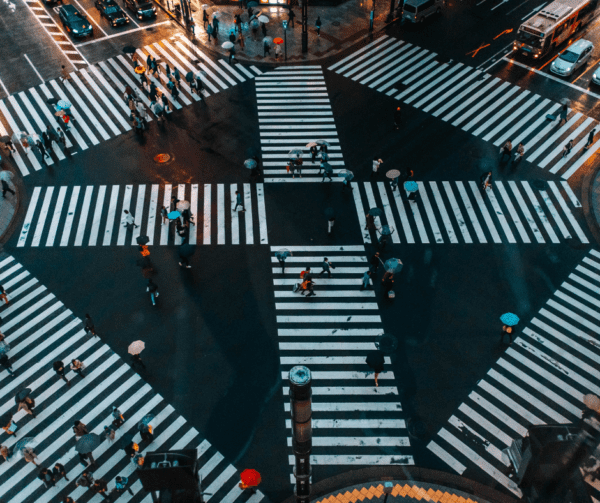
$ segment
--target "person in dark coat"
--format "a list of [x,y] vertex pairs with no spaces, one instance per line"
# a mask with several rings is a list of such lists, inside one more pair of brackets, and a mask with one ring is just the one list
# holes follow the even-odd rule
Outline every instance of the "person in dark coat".
[[207,14],[206,10],[203,10],[203,27],[206,29],[209,18]]
[[132,440],[125,448],[124,446],[124,450],[126,454],[129,458],[133,458],[138,451],[139,447],[136,448],[137,444],[135,444]]
[[44,484],[47,489],[54,486],[56,481],[53,475],[53,472],[49,470],[46,468],[41,468],[38,477]]
[[53,363],[53,368],[58,376],[65,381],[68,386],[72,385],[71,384],[70,381],[66,378],[65,373],[64,365],[62,361],[57,361]]
[[67,475],[65,467],[61,464],[60,463],[56,463],[52,471],[54,477],[55,483],[63,478],[68,481]]
[[289,22],[292,28],[294,27],[294,22],[295,14],[290,6],[288,16]]
[[585,147],[584,145],[584,149],[586,150],[591,146],[594,141],[594,137],[596,130],[596,128],[595,128],[590,131]]
[[371,271],[376,274],[380,263],[380,253],[376,252],[372,257],[370,260],[371,267],[370,268]]

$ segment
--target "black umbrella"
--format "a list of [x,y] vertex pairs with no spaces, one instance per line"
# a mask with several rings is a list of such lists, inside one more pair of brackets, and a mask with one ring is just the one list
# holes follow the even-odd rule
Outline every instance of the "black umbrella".
[[47,102],[48,104],[53,105],[57,104],[60,99],[61,98],[53,98],[55,97],[48,99]]
[[149,241],[149,237],[144,235],[143,236],[139,236],[136,238],[136,242],[140,245],[144,245],[148,243]]
[[374,217],[381,217],[383,214],[383,210],[379,208],[371,208],[368,213],[372,215]]
[[392,353],[396,350],[398,346],[398,342],[397,338],[390,334],[382,334],[378,336],[375,343],[377,348],[384,353],[388,354]]
[[383,373],[385,360],[383,351],[378,350],[374,350],[369,352],[368,352],[366,360],[367,365],[377,373]]
[[77,442],[75,448],[78,453],[85,454],[90,453],[102,444],[102,438],[98,435],[94,433],[89,433],[82,436]]
[[325,216],[328,218],[334,217],[335,213],[334,209],[330,207],[328,209],[327,207],[324,211]]
[[138,49],[130,45],[128,45],[123,48],[123,52],[126,54],[132,54],[136,52],[137,50]]
[[10,425],[12,420],[13,415],[11,412],[7,412],[1,416],[0,417],[0,425],[3,425],[0,427],[4,427]]
[[18,404],[26,398],[28,397],[31,392],[31,389],[27,388],[25,388],[21,390],[15,395],[15,402]]
[[186,74],[185,79],[188,83],[192,83],[194,79],[193,71],[192,73],[191,71]]
[[179,256],[183,258],[191,257],[195,252],[195,246],[188,243],[185,243],[179,247]]

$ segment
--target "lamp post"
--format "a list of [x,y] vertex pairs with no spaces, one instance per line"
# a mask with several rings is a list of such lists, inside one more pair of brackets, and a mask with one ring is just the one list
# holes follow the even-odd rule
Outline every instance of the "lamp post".
[[284,33],[284,47],[285,51],[284,54],[285,54],[284,58],[286,58],[283,60],[287,61],[287,33],[288,23],[287,19],[282,21]]
[[387,503],[388,496],[392,493],[394,486],[394,484],[393,483],[388,481],[384,483],[383,492],[385,493],[385,497],[383,503]]
[[308,15],[307,11],[308,5],[308,0],[302,0],[302,4],[301,9],[302,7],[302,53],[308,52]]
[[395,0],[390,0],[390,9],[387,17],[386,22],[389,23],[393,20],[394,8],[395,4]]
[[309,369],[304,366],[296,366],[289,371],[290,391],[290,408],[292,420],[292,443],[295,461],[294,475],[296,479],[296,503],[310,503],[310,477],[311,473],[310,456],[312,449],[312,435],[311,374]]

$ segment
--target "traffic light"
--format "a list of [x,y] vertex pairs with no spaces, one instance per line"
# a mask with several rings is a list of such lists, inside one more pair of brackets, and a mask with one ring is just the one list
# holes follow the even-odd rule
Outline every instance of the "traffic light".
[[286,30],[287,30],[288,26],[288,21],[286,20],[284,20],[282,21],[283,25],[283,29]]

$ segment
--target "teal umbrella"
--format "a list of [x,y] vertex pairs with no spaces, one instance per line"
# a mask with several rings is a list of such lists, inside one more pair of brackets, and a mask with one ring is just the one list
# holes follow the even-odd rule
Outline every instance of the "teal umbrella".
[[408,181],[404,183],[404,188],[409,192],[417,192],[419,189],[417,182],[413,181]]
[[389,259],[384,263],[385,270],[392,273],[396,273],[401,271],[403,266],[403,264],[400,259],[392,258]]
[[347,170],[343,170],[338,173],[338,176],[343,178],[347,180],[348,181],[352,180],[354,177],[353,173],[351,171]]
[[520,320],[518,316],[512,313],[504,313],[500,318],[500,319],[505,325],[510,326],[514,326],[518,324]]
[[280,260],[284,260],[288,257],[292,255],[292,251],[291,253],[288,249],[283,248],[275,252],[275,254],[276,258]]

